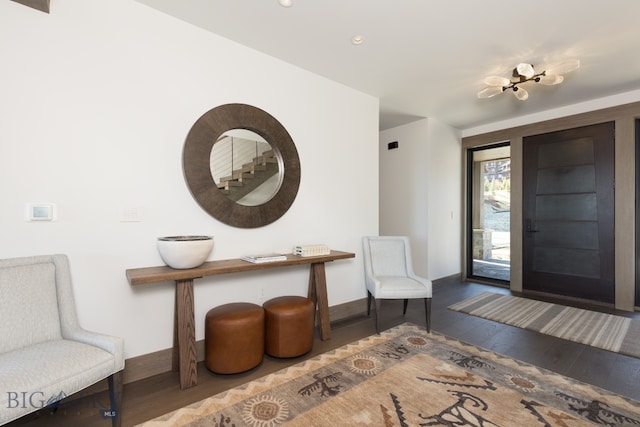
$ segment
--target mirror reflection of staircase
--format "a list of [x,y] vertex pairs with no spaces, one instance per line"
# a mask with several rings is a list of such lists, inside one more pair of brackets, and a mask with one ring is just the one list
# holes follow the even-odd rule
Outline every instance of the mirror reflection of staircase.
[[264,152],[258,156],[254,157],[250,162],[244,164],[239,168],[233,169],[230,175],[221,177],[217,185],[219,189],[233,201],[237,201],[253,191],[273,176],[277,174],[279,170],[278,162],[273,149]]

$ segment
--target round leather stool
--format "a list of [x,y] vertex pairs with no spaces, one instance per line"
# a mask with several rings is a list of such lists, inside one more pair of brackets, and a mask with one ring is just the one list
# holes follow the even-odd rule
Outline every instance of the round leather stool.
[[209,310],[205,319],[205,366],[214,373],[227,374],[240,373],[256,367],[263,360],[264,350],[264,309],[258,305],[250,303],[229,303]]
[[265,311],[265,351],[268,355],[281,358],[297,357],[310,351],[313,345],[315,312],[315,305],[310,299],[298,296],[284,296],[272,299],[262,304]]

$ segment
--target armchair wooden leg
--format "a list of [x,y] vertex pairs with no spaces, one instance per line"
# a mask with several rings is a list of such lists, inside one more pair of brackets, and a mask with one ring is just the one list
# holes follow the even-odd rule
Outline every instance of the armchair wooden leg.
[[380,334],[379,322],[379,313],[381,305],[381,300],[379,299],[375,299],[374,297],[375,303],[375,321],[376,333],[379,334]]
[[112,415],[112,427],[121,427],[121,408],[122,402],[123,380],[123,370],[122,370],[115,373],[108,377],[109,395],[110,402]]
[[368,290],[367,292],[368,296],[367,297],[367,316],[370,316],[371,303],[372,299],[372,295]]
[[431,316],[431,311],[432,299],[430,298],[425,298],[424,301],[425,306],[426,326],[427,332],[429,332],[430,334]]
[[403,316],[406,315],[407,308],[408,304],[408,299],[404,299],[403,304]]

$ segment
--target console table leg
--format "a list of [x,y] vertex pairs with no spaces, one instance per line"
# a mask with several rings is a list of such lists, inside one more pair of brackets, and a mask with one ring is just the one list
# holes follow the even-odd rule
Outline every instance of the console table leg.
[[197,385],[197,367],[195,337],[194,293],[193,284],[193,279],[176,281],[176,313],[177,351],[174,346],[174,358],[177,352],[179,368],[181,389],[185,389]]
[[175,291],[174,306],[174,320],[173,337],[172,360],[172,372],[178,372],[180,368],[180,364],[179,363],[180,359],[178,329],[179,331],[178,312],[178,302],[180,298],[178,294],[178,285],[176,281]]
[[330,320],[329,316],[328,297],[326,284],[325,263],[311,263],[309,289],[310,297],[317,305],[320,327],[320,335],[322,340],[327,340],[331,338]]
[[316,324],[317,314],[317,300],[315,280],[313,267],[310,265],[310,270],[308,286],[308,298],[313,302],[314,306],[314,325]]

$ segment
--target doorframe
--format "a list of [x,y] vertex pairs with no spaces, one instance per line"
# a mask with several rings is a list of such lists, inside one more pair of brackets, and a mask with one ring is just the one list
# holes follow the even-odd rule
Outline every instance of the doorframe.
[[[463,193],[460,198],[463,205],[462,216],[466,215],[466,152],[468,148],[504,141],[511,141],[511,175],[512,179],[511,194],[512,200],[511,223],[511,276],[510,289],[515,292],[522,292],[522,279],[521,275],[522,263],[521,255],[522,231],[521,221],[522,187],[522,138],[526,136],[583,126],[614,120],[616,124],[615,149],[615,175],[616,189],[615,212],[615,263],[616,291],[615,306],[617,310],[634,311],[636,262],[635,251],[635,183],[635,120],[640,118],[640,101],[626,104],[518,126],[477,134],[470,133],[462,137],[461,163],[463,167]],[[462,250],[461,259],[462,278],[466,277],[467,229],[466,217],[462,223],[463,230],[461,242]],[[546,116],[552,116],[553,112]]]
[[[483,276],[477,276],[473,274],[473,242],[474,232],[473,223],[474,217],[473,213],[474,201],[474,193],[473,189],[474,175],[474,153],[480,151],[509,146],[511,150],[511,144],[509,140],[496,143],[474,147],[472,147],[466,150],[466,163],[465,172],[466,176],[465,187],[470,190],[466,192],[466,202],[464,205],[465,213],[464,217],[466,223],[464,236],[466,237],[465,254],[463,257],[466,263],[464,270],[466,278],[506,287],[509,287],[509,281],[502,280]],[[514,217],[510,216],[510,228]]]
[[640,223],[640,119],[635,119],[634,129],[635,131],[635,185],[635,234],[634,232],[635,238],[635,294],[634,305],[636,310],[638,310],[640,306]]

